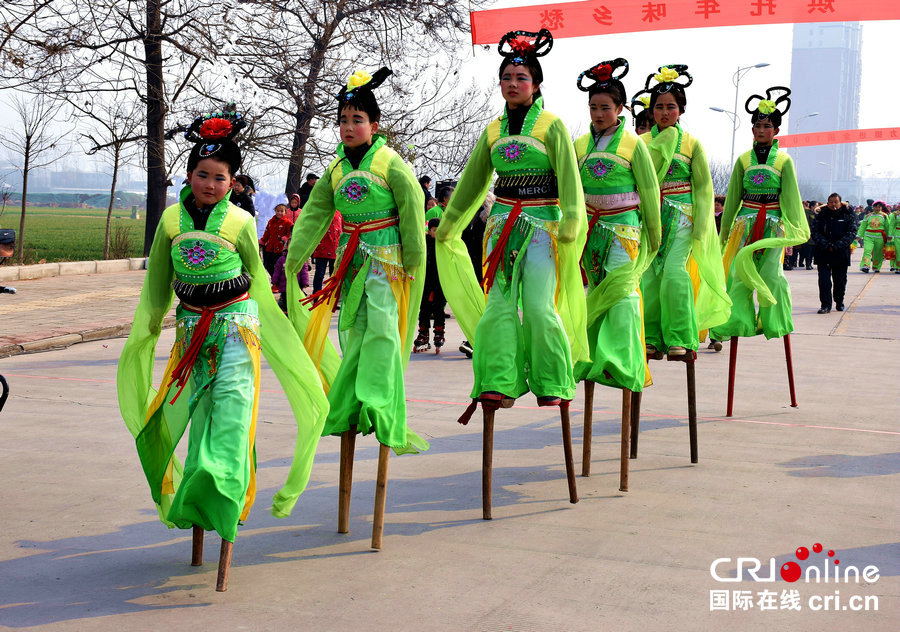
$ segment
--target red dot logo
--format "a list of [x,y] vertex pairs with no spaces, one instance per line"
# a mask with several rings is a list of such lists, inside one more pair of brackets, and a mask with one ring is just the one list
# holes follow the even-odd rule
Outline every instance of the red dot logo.
[[801,577],[801,568],[796,562],[787,562],[780,567],[780,574],[783,580],[790,583],[796,582]]
[[809,550],[805,547],[800,547],[795,551],[796,557],[800,560],[806,560],[809,555]]
[[835,553],[833,550],[829,550],[827,554],[830,557],[834,557]]
[[813,546],[813,552],[818,553],[822,552],[823,548],[822,544],[816,542]]

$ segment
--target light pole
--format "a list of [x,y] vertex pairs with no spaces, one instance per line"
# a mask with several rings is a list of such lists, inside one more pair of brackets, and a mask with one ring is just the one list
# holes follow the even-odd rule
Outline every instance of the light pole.
[[736,132],[740,124],[740,121],[737,110],[738,106],[739,84],[741,77],[748,71],[752,69],[765,67],[771,64],[762,62],[746,67],[738,67],[732,78],[732,82],[735,87],[735,100],[733,112],[717,107],[710,107],[711,110],[728,114],[731,116],[733,125],[731,156],[730,164],[734,165],[734,151]]
[[828,192],[825,194],[830,196],[833,191],[833,158],[831,163],[820,161],[819,160],[817,164],[829,167],[829,183]]
[[800,128],[800,124],[804,119],[814,117],[819,115],[819,112],[813,112],[811,113],[810,113],[800,117],[797,121],[797,128],[795,133],[799,133]]

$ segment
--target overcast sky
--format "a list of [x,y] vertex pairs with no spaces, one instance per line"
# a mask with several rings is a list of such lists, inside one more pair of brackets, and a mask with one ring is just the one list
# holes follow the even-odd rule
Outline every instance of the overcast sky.
[[[731,121],[727,115],[708,110],[710,105],[730,110],[734,107],[735,91],[731,80],[736,68],[767,62],[771,66],[748,71],[740,82],[739,111],[750,94],[760,94],[771,85],[790,85],[791,68],[792,24],[779,25],[693,29],[558,39],[549,55],[541,59],[545,77],[543,89],[547,109],[562,117],[571,131],[587,131],[588,121],[586,95],[576,89],[575,80],[580,72],[602,60],[620,57],[628,59],[631,69],[624,82],[630,96],[642,88],[647,75],[664,63],[686,63],[695,81],[687,91],[688,105],[683,120],[684,126],[700,139],[712,160],[728,162],[731,148]],[[900,126],[896,105],[900,100],[900,82],[890,62],[894,56],[889,53],[900,30],[900,21],[863,22],[862,85],[859,128]],[[858,143],[857,176],[885,176],[892,172],[900,178],[900,141]],[[464,46],[462,76],[475,76],[484,87],[495,91],[494,107],[497,114],[502,106],[496,76],[500,58],[495,45],[486,51],[481,47]],[[828,68],[816,67],[807,70],[821,77],[822,100],[832,98],[841,88],[836,78],[828,76]],[[817,103],[802,103],[795,99],[782,130],[786,132],[791,119],[819,110]],[[736,155],[751,144],[749,117],[743,114],[737,134]],[[540,3],[535,0],[497,0],[492,7],[499,8]],[[63,168],[86,165],[83,155],[76,147]],[[8,108],[0,101],[0,117],[11,122]],[[282,176],[268,182],[277,190],[281,187]],[[526,26],[510,24],[511,30]],[[105,171],[106,167],[98,164],[95,169]]]
[[[790,85],[793,24],[692,29],[557,39],[550,54],[541,59],[545,77],[543,90],[546,108],[563,118],[568,127],[588,131],[587,96],[578,90],[575,83],[580,72],[606,59],[624,57],[630,62],[630,72],[623,82],[630,96],[642,88],[647,76],[662,64],[686,63],[694,80],[687,92],[687,108],[682,120],[684,127],[698,137],[713,160],[729,161],[733,126],[727,114],[710,111],[709,105],[733,111],[735,94],[732,77],[737,68],[767,62],[771,66],[747,71],[740,82],[739,111],[743,113],[743,103],[752,94],[764,94],[765,88],[775,85]],[[900,31],[900,21],[862,22],[862,83],[859,128],[900,126],[900,117],[894,104],[900,102],[900,80],[893,63],[894,39]],[[900,177],[900,141],[858,143],[858,175],[868,176],[892,170]],[[499,58],[494,45],[489,52],[478,46],[469,64],[485,68],[490,64],[490,78],[495,81]],[[816,67],[807,70],[821,78],[823,100],[835,94],[842,86],[827,73],[828,68]],[[818,104],[793,101],[781,130],[786,133],[791,117],[798,117],[819,110]],[[748,114],[743,114],[736,140],[736,156],[752,143]],[[492,9],[541,3],[533,0],[497,0]],[[498,88],[495,104],[499,111],[501,105]],[[510,30],[526,27],[510,24]]]

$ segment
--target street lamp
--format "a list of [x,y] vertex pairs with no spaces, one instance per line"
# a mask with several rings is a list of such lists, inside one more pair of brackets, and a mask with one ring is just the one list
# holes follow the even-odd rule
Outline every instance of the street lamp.
[[739,84],[741,77],[748,71],[755,68],[761,68],[771,65],[768,63],[763,62],[745,67],[738,67],[732,78],[732,82],[735,87],[735,100],[734,109],[730,111],[715,107],[709,107],[714,111],[725,113],[731,117],[733,126],[731,154],[730,164],[734,165],[734,151],[736,132],[740,124],[740,120],[737,111],[738,106]]
[[803,119],[814,117],[819,115],[821,113],[817,112],[813,112],[803,116],[798,119],[797,120],[797,128],[795,133],[799,133],[800,125],[801,121],[805,120]]
[[818,161],[817,164],[829,167],[829,184],[828,191],[827,195],[830,195],[833,190],[833,164],[828,162]]

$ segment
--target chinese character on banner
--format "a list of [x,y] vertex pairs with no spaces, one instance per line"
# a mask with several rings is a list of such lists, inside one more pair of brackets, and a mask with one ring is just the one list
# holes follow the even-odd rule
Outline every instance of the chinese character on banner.
[[727,611],[729,610],[729,598],[730,594],[729,590],[710,590],[710,611],[722,610]]
[[763,9],[767,9],[767,15],[774,15],[775,4],[775,0],[752,0],[751,4],[751,8],[755,9],[755,11],[751,11],[750,16],[758,17],[762,15]]
[[719,3],[715,0],[696,0],[697,8],[694,14],[700,15],[702,14],[705,19],[709,19],[710,14],[716,14],[720,13]]
[[642,21],[652,22],[661,20],[662,18],[666,17],[666,3],[659,3],[647,2],[642,8],[644,14],[642,18]]
[[602,25],[608,26],[612,26],[612,12],[604,4],[599,7],[594,9],[592,17],[597,22]]
[[564,25],[563,11],[559,9],[543,10],[540,15],[541,27],[550,29],[551,30],[562,28]]
[[749,590],[738,591],[733,591],[732,600],[732,609],[736,610],[740,609],[746,611],[752,609],[754,604],[753,597],[753,592]]
[[789,590],[782,590],[780,597],[780,608],[790,610],[801,610],[799,590],[794,589]]
[[835,0],[810,0],[808,7],[808,13],[812,13],[816,10],[822,13],[833,12],[835,11],[833,4]]
[[777,601],[778,593],[774,591],[765,590],[757,592],[757,608],[762,611],[767,610],[777,610],[778,608]]
[[893,139],[900,137],[900,134],[898,134],[898,130],[896,129],[892,129],[890,132],[890,137]]

